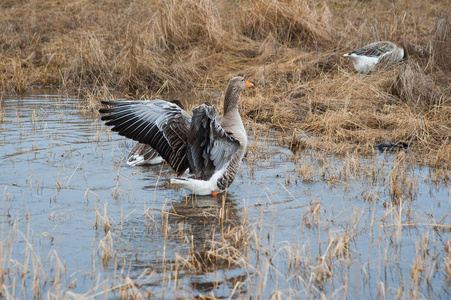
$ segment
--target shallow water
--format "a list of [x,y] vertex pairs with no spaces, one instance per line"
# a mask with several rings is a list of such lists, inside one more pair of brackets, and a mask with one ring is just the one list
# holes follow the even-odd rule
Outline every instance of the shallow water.
[[[0,143],[0,183],[3,188],[1,267],[4,273],[3,295],[7,298],[54,297],[76,294],[88,297],[154,296],[158,298],[182,298],[203,295],[230,298],[301,298],[326,296],[332,298],[390,298],[397,297],[451,298],[446,272],[449,255],[449,238],[451,203],[449,184],[432,180],[435,171],[426,167],[404,166],[402,155],[380,154],[356,160],[354,156],[336,157],[313,151],[304,151],[297,156],[279,145],[278,133],[255,131],[249,133],[249,151],[237,178],[225,196],[189,198],[183,190],[170,185],[171,170],[167,166],[129,167],[124,160],[133,143],[109,131],[94,113],[84,113],[78,108],[82,100],[72,97],[48,93],[21,97],[3,98]],[[399,189],[398,197],[393,197],[393,189]]]

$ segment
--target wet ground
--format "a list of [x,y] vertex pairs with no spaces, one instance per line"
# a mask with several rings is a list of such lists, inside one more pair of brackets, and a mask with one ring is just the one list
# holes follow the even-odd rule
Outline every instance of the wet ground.
[[450,298],[451,261],[449,240],[451,204],[450,188],[447,182],[436,178],[436,170],[404,163],[403,154],[377,154],[363,158],[352,154],[342,157],[333,157],[319,151],[302,151],[296,155],[281,146],[277,132],[253,130],[249,132],[249,150],[238,177],[227,193],[216,197],[188,197],[184,190],[170,185],[171,170],[167,166],[129,167],[124,161],[133,143],[109,131],[93,113],[84,113],[79,108],[83,101],[71,96],[49,93],[22,97],[3,97],[0,143],[0,184],[3,188],[1,266],[3,273],[1,294],[6,298],[59,297],[76,295],[89,298],[112,298],[138,296],[173,299],[205,295],[220,298],[319,298],[323,295],[332,298]]

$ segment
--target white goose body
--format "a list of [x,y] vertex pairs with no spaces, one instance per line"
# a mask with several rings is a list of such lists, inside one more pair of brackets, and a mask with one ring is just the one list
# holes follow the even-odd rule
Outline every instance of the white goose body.
[[345,56],[349,56],[350,57],[354,67],[357,71],[364,74],[368,74],[374,67],[378,62],[379,61],[379,57],[373,57],[361,56],[354,54],[345,54]]
[[213,174],[209,180],[203,180],[192,178],[171,178],[170,180],[171,184],[175,184],[188,190],[193,194],[200,195],[209,195],[215,192],[220,193],[225,191],[218,186],[218,180],[223,177],[226,167],[218,170]]
[[394,63],[398,62],[402,60],[404,56],[404,49],[393,43],[388,41],[383,41],[379,42],[374,42],[352,52],[342,55],[350,58],[353,64],[355,69],[359,72],[365,74],[369,73],[375,69],[376,65],[381,64],[387,66]]
[[193,176],[189,178],[180,178],[171,179],[171,183],[177,184],[198,195],[216,194],[225,190],[234,180],[246,150],[247,142],[247,135],[238,110],[238,103],[239,93],[246,88],[254,85],[241,77],[234,77],[229,81],[224,100],[224,118],[219,122],[216,110],[212,105],[205,103],[193,109],[192,117],[177,105],[163,100],[107,102],[101,102],[114,107],[99,110],[105,115],[101,119],[107,121],[106,125],[113,126],[112,130],[122,135],[135,140],[142,144],[152,147],[176,172],[179,177],[188,169]]

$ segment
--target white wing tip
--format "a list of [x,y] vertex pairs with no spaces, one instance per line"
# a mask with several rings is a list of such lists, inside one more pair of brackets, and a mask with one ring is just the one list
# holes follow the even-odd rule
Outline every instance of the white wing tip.
[[134,156],[129,157],[127,161],[127,164],[130,166],[136,166],[140,165],[145,164],[144,159],[140,156],[132,155]]
[[127,163],[129,166],[133,166],[152,165],[159,164],[163,162],[163,158],[160,156],[158,156],[154,158],[149,160],[145,160],[143,156],[139,155],[133,155],[128,158]]

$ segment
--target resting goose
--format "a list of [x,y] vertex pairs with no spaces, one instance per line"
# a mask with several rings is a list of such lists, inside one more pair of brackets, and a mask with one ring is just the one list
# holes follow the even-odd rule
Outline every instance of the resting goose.
[[[158,153],[155,149],[153,149],[150,145],[137,142],[129,154],[127,158],[127,164],[131,166],[137,166],[150,165],[159,164],[163,162],[164,160]],[[177,100],[170,101],[176,104],[182,108],[184,107],[181,102]]]
[[[216,110],[211,104],[205,103],[193,109],[192,117],[177,105],[163,100],[131,101],[120,101],[101,102],[114,107],[100,109],[100,113],[105,114],[101,119],[105,121],[107,126],[113,126],[111,130],[116,131],[121,135],[153,147],[173,169],[177,174],[178,178],[173,178],[170,182],[185,188],[194,194],[201,195],[215,194],[225,191],[235,178],[247,147],[247,135],[238,110],[239,93],[245,89],[254,86],[243,77],[233,77],[229,82],[225,94],[223,119],[219,121]],[[188,169],[193,176],[189,178],[179,178]]]
[[404,56],[404,49],[393,43],[388,41],[381,41],[379,42],[375,42],[367,45],[350,53],[344,54],[344,56],[350,57],[356,70],[361,73],[367,74],[374,70],[375,66],[378,64],[387,66],[394,63],[398,62],[402,60]]

